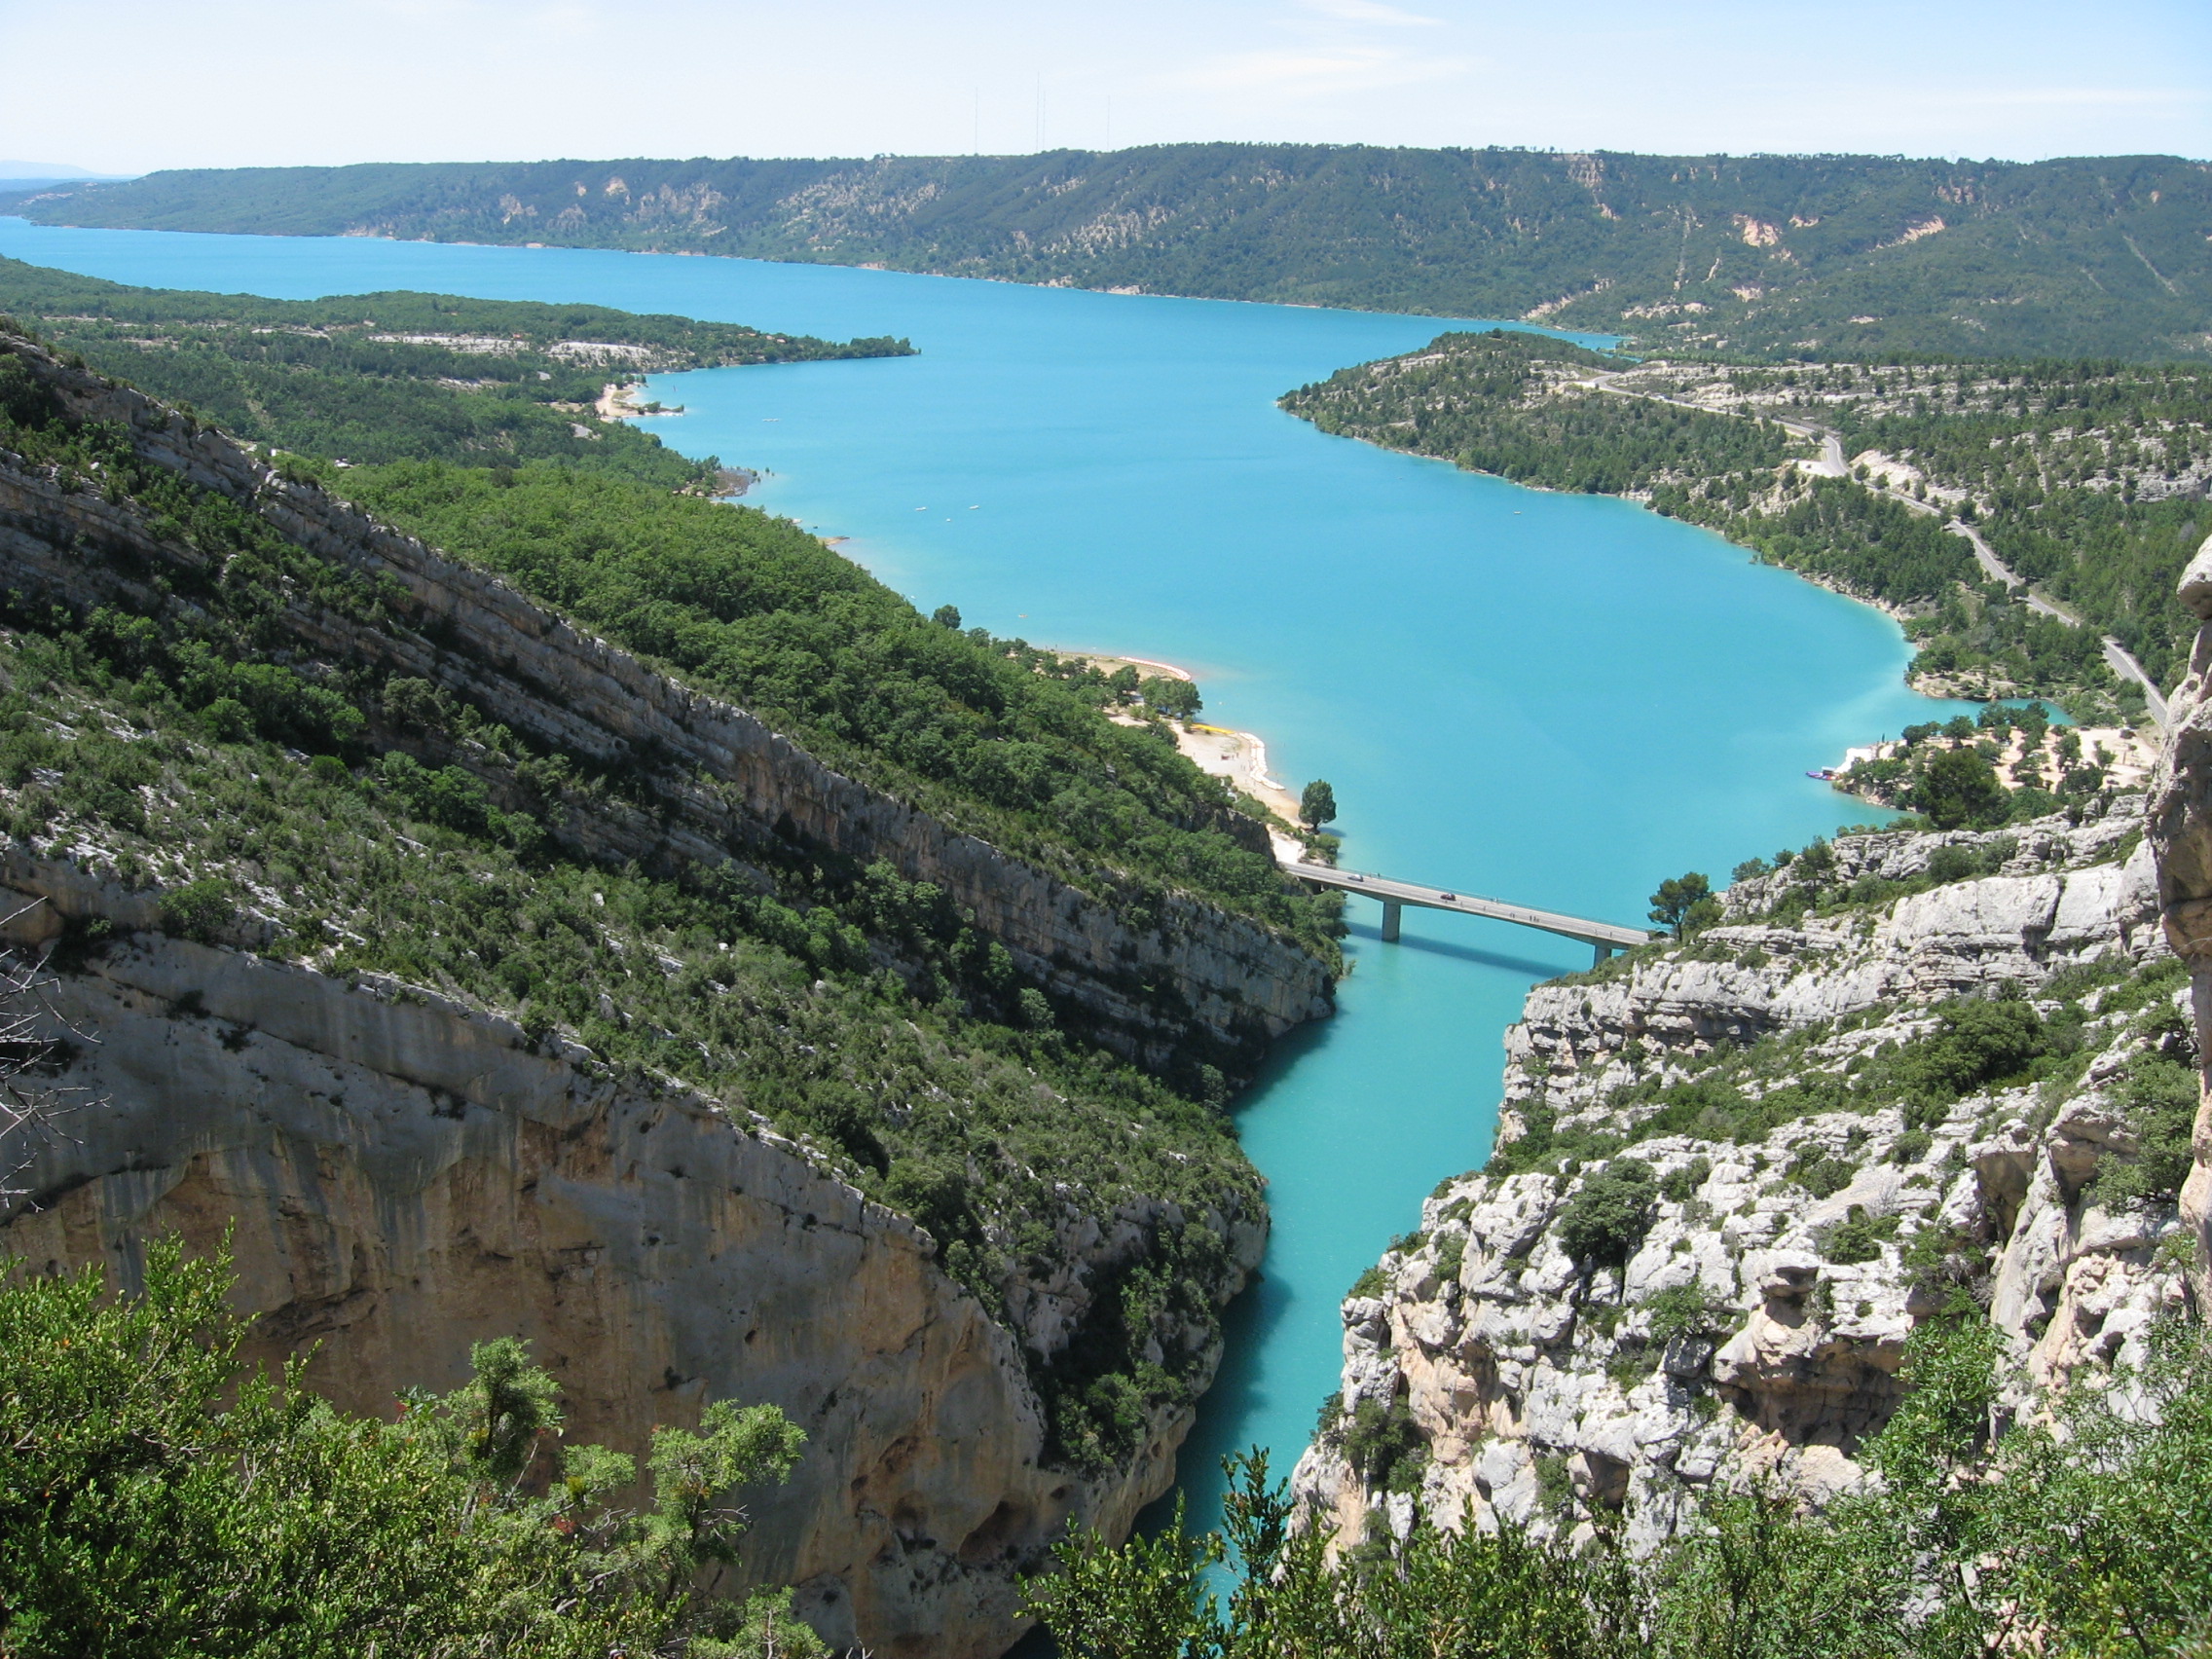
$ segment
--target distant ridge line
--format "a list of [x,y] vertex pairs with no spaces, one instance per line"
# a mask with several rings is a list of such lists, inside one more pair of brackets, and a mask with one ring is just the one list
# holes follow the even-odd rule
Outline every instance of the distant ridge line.
[[1009,156],[565,161],[174,171],[0,195],[0,209],[48,224],[702,252],[1167,294],[1524,320],[1634,337],[1641,349],[1752,357],[2212,357],[2212,167],[2182,158],[2145,155],[2010,163],[1840,155],[1655,156],[1604,152],[1221,143]]

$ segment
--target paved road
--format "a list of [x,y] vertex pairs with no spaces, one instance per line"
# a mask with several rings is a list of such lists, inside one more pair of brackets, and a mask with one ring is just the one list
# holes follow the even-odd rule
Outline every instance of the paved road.
[[[2003,563],[1973,527],[1952,520],[1944,528],[1969,539],[1980,568],[1989,578],[2014,590],[2023,590],[2030,609],[2075,627],[2086,626],[2082,617],[2035,590]],[[2108,635],[2101,638],[2103,659],[2117,676],[2133,682],[2144,689],[2149,714],[2157,726],[2165,729],[2170,719],[2167,700],[2154,679],[2118,640]],[[1848,468],[1839,437],[1831,428],[1769,416],[1795,436],[1820,439],[1823,456],[1810,469],[1819,476],[1846,477]],[[1624,388],[1612,384],[1616,374],[1601,374],[1586,384],[1598,390],[1670,404],[1706,413],[1721,413],[1687,401]],[[1910,510],[1936,515],[1940,509],[1900,493],[1893,497]]]
[[1332,866],[1286,861],[1282,865],[1286,872],[1320,885],[1387,902],[1487,917],[1544,931],[1610,949],[1623,949],[1649,941],[1650,931],[1547,911],[1402,881],[1371,873],[1346,871]]
[[[2036,591],[2000,560],[1974,527],[1953,520],[1946,528],[1970,540],[1978,563],[1988,576],[2013,590],[2024,590],[2025,601],[2031,609],[2075,627],[2086,626],[2083,617]],[[2103,635],[2100,642],[2105,662],[2117,676],[2136,682],[2145,691],[2148,713],[2161,730],[2169,724],[2170,715],[2166,699],[2155,681],[2116,638]],[[1918,508],[1923,504],[1899,497],[1906,505]]]

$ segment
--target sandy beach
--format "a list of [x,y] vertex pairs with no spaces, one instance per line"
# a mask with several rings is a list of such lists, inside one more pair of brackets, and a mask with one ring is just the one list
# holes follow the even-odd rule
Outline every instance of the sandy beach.
[[609,422],[636,418],[642,413],[635,401],[636,394],[643,385],[643,381],[619,381],[607,384],[595,406],[595,412],[599,419]]
[[[1290,825],[1298,822],[1299,798],[1289,786],[1270,773],[1266,741],[1258,734],[1196,720],[1185,724],[1169,723],[1179,750],[1204,772],[1228,780],[1234,788],[1256,798]],[[1109,675],[1125,666],[1134,668],[1140,676],[1170,678],[1195,684],[1197,677],[1177,665],[1122,653],[1065,649],[1057,654],[1082,659]],[[1278,858],[1301,859],[1308,855],[1300,842],[1284,830],[1271,827],[1270,834]],[[1135,724],[1136,716],[1124,717]]]

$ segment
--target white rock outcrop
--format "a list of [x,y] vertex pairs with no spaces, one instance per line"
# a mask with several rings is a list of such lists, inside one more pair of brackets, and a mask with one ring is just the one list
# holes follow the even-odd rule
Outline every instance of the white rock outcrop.
[[[1791,896],[1789,870],[1731,890],[1728,920],[1687,945],[1533,990],[1510,1033],[1501,1144],[1577,1150],[1525,1173],[1472,1174],[1445,1184],[1423,1206],[1420,1230],[1344,1304],[1346,1364],[1336,1420],[1300,1461],[1294,1485],[1304,1508],[1352,1543],[1412,1498],[1442,1524],[1505,1517],[1546,1532],[1614,1519],[1644,1549],[1683,1525],[1703,1493],[1771,1470],[1816,1501],[1862,1478],[1856,1452],[1895,1410],[1905,1343],[1915,1323],[1961,1293],[1973,1296],[2008,1342],[2013,1402],[2079,1366],[2140,1357],[2146,1327],[2183,1294],[2171,1202],[2099,1205],[2091,1177],[2138,1151],[2117,1091],[2131,1063],[2152,1052],[2189,1058],[2137,799],[2120,798],[2095,820],[2045,821],[2006,835],[1876,833],[1837,841],[1824,890],[1871,896],[1833,913],[1762,918]],[[2075,1064],[2051,1082],[1977,1091],[1910,1122],[1900,1107],[1840,1096],[1854,1075],[1940,1029],[1939,1008],[1989,996],[2017,997],[2043,1020],[2082,1020]],[[1647,1169],[1648,1204],[1616,1268],[1570,1257],[1567,1217],[1616,1156]],[[1739,1112],[1807,1087],[1830,1090],[1729,1135],[1652,1131],[1697,1118],[1702,1086]],[[1910,882],[1945,845],[1995,872],[1883,901],[1871,881]],[[2102,986],[2080,996],[2062,975]]]

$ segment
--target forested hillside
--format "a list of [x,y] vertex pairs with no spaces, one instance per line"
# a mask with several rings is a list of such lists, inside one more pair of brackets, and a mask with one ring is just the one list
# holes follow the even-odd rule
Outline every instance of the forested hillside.
[[2201,356],[2212,350],[2212,173],[2200,163],[2157,156],[2009,164],[1841,156],[1734,158],[1192,143],[1117,152],[851,161],[643,160],[181,171],[0,197],[0,208],[45,223],[290,235],[351,235],[691,251],[838,263],[1163,293],[1530,319],[1743,354],[1862,357],[1873,354]]
[[602,419],[596,406],[606,386],[652,373],[712,366],[911,353],[907,342],[883,339],[836,343],[673,316],[636,315],[594,306],[490,301],[402,291],[300,302],[133,287],[0,258],[0,313],[34,322],[45,337],[217,424],[240,438],[352,464],[433,459],[482,464],[548,460],[677,484],[711,481],[715,467],[688,461],[627,424]]
[[[1914,670],[1931,687],[1979,695],[2046,694],[2090,717],[2140,713],[2140,690],[2106,668],[2098,641],[2113,635],[2165,686],[2179,679],[2194,623],[2174,599],[2174,580],[2204,532],[2204,493],[2212,476],[2212,372],[2194,365],[2010,360],[1740,367],[1613,357],[1535,335],[1447,334],[1419,352],[1353,368],[1287,395],[1283,406],[1332,432],[1442,458],[1539,487],[1635,496],[1666,513],[1715,529],[1770,561],[1899,611],[1921,648]],[[2024,590],[2009,591],[1978,564],[1969,529],[1981,535],[2009,569],[2088,624],[2080,628],[2032,608]],[[1843,462],[1822,454],[1831,436]]]
[[[673,780],[649,749],[617,765],[516,731],[439,684],[357,659],[337,644],[351,631],[407,632],[409,596],[312,551],[254,507],[147,461],[116,423],[74,419],[26,366],[36,346],[0,330],[0,466],[150,526],[167,566],[110,571],[88,550],[82,595],[11,589],[0,623],[0,830],[27,857],[81,861],[130,890],[159,889],[164,929],[184,938],[240,940],[336,976],[384,975],[513,1016],[608,1065],[685,1079],[811,1139],[858,1185],[930,1228],[948,1270],[993,1309],[1057,1249],[1052,1229],[1074,1213],[1256,1213],[1260,1190],[1221,1108],[1259,1050],[1191,1036],[1146,1073],[1104,1050],[1093,1014],[1041,984],[938,885],[823,852],[784,830],[741,866],[595,853],[669,817]],[[294,486],[319,481],[745,706],[835,765],[1095,896],[1140,928],[1176,895],[1238,913],[1334,962],[1333,904],[1286,890],[1259,829],[1159,730],[1110,720],[1104,678],[1020,645],[934,622],[790,522],[700,496],[698,469],[645,435],[595,421],[568,451],[571,414],[532,394],[569,371],[547,346],[480,354],[444,343],[332,338],[309,307],[139,291],[105,296],[129,321],[52,318],[98,365],[239,393]],[[1151,1229],[1073,1345],[1033,1356],[1058,1456],[1086,1470],[1113,1463],[1211,1372],[1226,1262],[1173,1224]],[[492,338],[630,340],[669,354],[825,354],[839,349],[681,323],[410,295],[326,302],[319,318],[384,332],[434,319]],[[405,458],[445,443],[443,423],[491,409],[517,415],[455,460],[334,467],[332,449]],[[84,305],[81,292],[14,266],[7,302]],[[1120,995],[1172,1025],[1177,994],[1132,971]],[[443,387],[444,352],[491,369],[489,387]],[[270,326],[299,327],[300,355],[269,351]],[[12,518],[30,545],[52,529]]]
[[1131,876],[1198,890],[1327,944],[1218,786],[1180,757],[1165,738],[1110,721],[1106,682],[1022,645],[927,623],[906,602],[786,520],[702,498],[716,463],[688,461],[632,425],[597,418],[588,400],[640,364],[653,368],[904,351],[904,342],[824,343],[670,317],[412,293],[301,303],[130,288],[0,261],[0,305],[91,361],[292,457],[290,464],[343,484],[347,495],[450,552],[489,565],[619,643],[672,662],[803,737],[816,754],[1101,892]]

